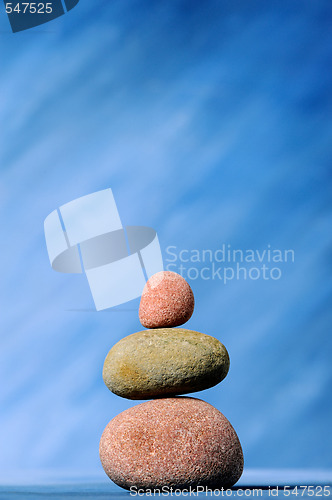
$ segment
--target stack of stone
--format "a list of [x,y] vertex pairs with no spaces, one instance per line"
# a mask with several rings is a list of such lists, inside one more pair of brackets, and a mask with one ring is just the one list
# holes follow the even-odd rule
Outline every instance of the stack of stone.
[[171,272],[160,272],[151,277],[144,288],[139,309],[139,317],[142,325],[148,329],[128,336],[118,342],[109,352],[104,363],[103,378],[106,385],[112,392],[122,397],[135,400],[151,400],[128,409],[112,419],[103,432],[100,443],[100,458],[106,474],[117,484],[126,489],[160,490],[164,487],[178,489],[204,487],[217,489],[234,485],[241,476],[243,469],[243,453],[237,434],[226,417],[210,404],[196,398],[175,396],[200,391],[216,385],[226,377],[229,369],[229,357],[225,346],[215,338],[205,334],[177,327],[188,321],[194,311],[194,296],[188,283],[178,274]]

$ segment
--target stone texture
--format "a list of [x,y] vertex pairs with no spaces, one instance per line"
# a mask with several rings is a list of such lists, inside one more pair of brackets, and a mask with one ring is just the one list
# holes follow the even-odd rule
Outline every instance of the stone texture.
[[147,328],[173,327],[182,325],[190,319],[194,310],[194,296],[190,286],[183,277],[174,272],[167,271],[163,271],[155,274],[147,281],[142,294],[139,310],[139,318],[142,325]]
[[114,345],[106,357],[103,369],[103,378],[106,385],[114,394],[130,399],[150,399],[156,397],[185,394],[194,392],[209,388],[217,384],[226,377],[230,363],[228,353],[223,344],[215,338],[198,332],[179,328],[163,328],[140,331],[124,338]]
[[126,410],[112,419],[103,432],[100,443],[100,457],[103,468],[112,481],[127,490],[132,486],[145,489],[156,489],[165,486],[177,488],[195,487],[202,485],[211,488],[229,487],[237,482],[243,472],[243,453],[237,434],[226,417],[211,405],[198,399],[182,397],[155,400],[143,403]]

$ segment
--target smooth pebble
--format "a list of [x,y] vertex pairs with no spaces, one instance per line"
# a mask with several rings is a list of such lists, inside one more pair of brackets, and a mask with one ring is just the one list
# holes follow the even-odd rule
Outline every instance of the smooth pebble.
[[194,296],[191,287],[182,276],[174,272],[168,271],[163,271],[155,274],[147,281],[142,294],[139,309],[139,318],[142,325],[147,328],[175,327],[186,323],[192,315],[194,310]]
[[111,420],[103,432],[100,442],[100,457],[103,468],[112,481],[126,489],[133,487],[148,490],[158,489],[164,486],[183,489],[200,485],[212,488],[230,487],[237,482],[243,472],[243,455],[241,445],[237,435],[231,424],[223,414],[211,405],[199,399],[181,397],[155,400],[140,404],[124,411]]
[[230,364],[229,355],[224,345],[214,337],[194,331],[180,328],[161,328],[141,331],[125,337],[112,347],[105,360],[103,370],[103,378],[106,385],[113,393],[128,399],[150,399],[156,397],[185,394],[203,390],[216,385],[226,377]]

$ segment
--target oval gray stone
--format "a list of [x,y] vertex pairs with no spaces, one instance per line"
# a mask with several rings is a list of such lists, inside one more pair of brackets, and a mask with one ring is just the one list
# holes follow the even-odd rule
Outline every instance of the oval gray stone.
[[224,345],[214,337],[194,331],[180,328],[157,328],[138,332],[124,338],[114,345],[106,357],[103,369],[103,378],[106,385],[113,393],[128,399],[146,399],[197,392],[214,386],[223,380],[228,373],[230,361],[228,353]]

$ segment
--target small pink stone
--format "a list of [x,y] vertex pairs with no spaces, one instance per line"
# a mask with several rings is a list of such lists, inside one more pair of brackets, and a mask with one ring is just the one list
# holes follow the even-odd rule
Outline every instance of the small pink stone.
[[190,286],[183,277],[174,272],[167,271],[163,271],[155,274],[147,281],[142,294],[139,310],[139,318],[142,325],[147,328],[152,328],[175,327],[186,323],[192,315],[194,310],[194,296]]

